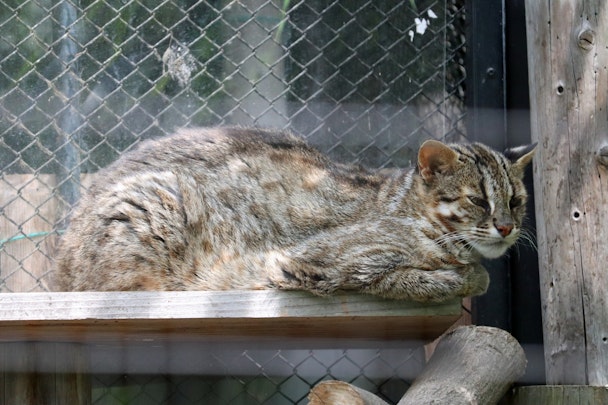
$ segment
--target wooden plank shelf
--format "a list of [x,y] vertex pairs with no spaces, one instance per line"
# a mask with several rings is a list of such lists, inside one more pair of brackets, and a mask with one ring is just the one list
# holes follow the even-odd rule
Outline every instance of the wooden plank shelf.
[[164,339],[176,335],[198,339],[202,337],[227,339],[234,338],[292,338],[329,340],[382,341],[410,340],[430,341],[439,336],[461,316],[461,301],[457,300],[429,304],[392,300],[357,294],[344,294],[327,297],[316,297],[304,292],[264,291],[136,292],[7,293],[0,294],[0,342],[35,341],[58,342],[108,342],[129,339],[142,341]]

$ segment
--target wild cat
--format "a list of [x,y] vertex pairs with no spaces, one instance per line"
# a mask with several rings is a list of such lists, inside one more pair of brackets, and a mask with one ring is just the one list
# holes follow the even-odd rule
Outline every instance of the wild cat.
[[405,169],[377,170],[336,163],[292,134],[259,128],[186,128],[171,136],[146,142],[98,173],[88,193],[82,198],[61,241],[56,259],[59,290],[198,290],[265,289],[305,290],[322,295],[346,289],[391,298],[433,302],[485,293],[489,276],[480,263],[481,258],[497,258],[516,242],[522,230],[527,195],[521,178],[534,153],[534,146],[516,148],[501,154],[481,144],[445,144],[431,139],[419,148],[417,167]]

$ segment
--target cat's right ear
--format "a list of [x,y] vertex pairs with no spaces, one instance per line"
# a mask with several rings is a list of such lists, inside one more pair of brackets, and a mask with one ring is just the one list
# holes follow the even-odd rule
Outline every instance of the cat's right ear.
[[418,155],[418,166],[419,172],[426,182],[431,181],[437,173],[443,173],[449,171],[456,163],[458,159],[458,154],[448,146],[439,141],[433,140],[427,140],[420,147]]
[[503,154],[510,160],[516,170],[523,176],[524,171],[526,167],[530,162],[534,155],[537,143],[532,143],[534,144],[512,148],[505,150]]

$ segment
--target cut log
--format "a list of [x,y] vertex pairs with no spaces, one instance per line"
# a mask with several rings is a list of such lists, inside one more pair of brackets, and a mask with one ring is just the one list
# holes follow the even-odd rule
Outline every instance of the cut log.
[[[440,341],[428,364],[397,405],[416,405],[430,403],[438,405],[495,404],[503,397],[513,382],[524,374],[527,362],[522,347],[509,333],[497,328],[473,326],[462,326],[446,334]],[[344,382],[336,381],[325,381],[314,387],[309,394],[310,405],[385,405],[385,402],[373,394]]]
[[428,364],[397,405],[410,405],[426,403],[432,400],[434,404],[495,404],[504,396],[511,384],[523,375],[527,363],[523,349],[510,334],[498,328],[475,326],[462,326],[447,334],[442,338]]
[[387,403],[375,395],[367,391],[342,381],[329,380],[331,381],[324,381],[316,385],[310,392],[308,396],[309,401],[309,405],[388,405]]

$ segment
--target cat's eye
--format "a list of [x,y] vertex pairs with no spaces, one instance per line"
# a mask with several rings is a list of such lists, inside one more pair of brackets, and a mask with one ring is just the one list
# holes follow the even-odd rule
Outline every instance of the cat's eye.
[[484,209],[485,211],[489,211],[490,207],[488,202],[484,199],[476,196],[468,196],[469,201],[473,204]]

